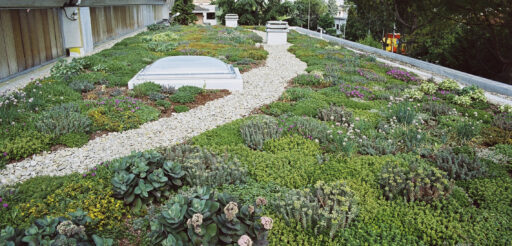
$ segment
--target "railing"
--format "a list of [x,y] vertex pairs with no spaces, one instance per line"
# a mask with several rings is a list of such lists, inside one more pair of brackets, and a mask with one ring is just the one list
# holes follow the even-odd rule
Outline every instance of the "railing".
[[329,41],[335,42],[347,47],[363,51],[367,53],[375,54],[382,57],[391,59],[412,65],[421,69],[456,80],[465,84],[476,85],[487,91],[502,94],[508,96],[512,96],[512,86],[501,82],[496,81],[473,75],[427,62],[402,55],[396,54],[372,47],[340,38],[335,37],[325,34],[321,34],[317,32],[299,27],[291,27],[289,28],[300,33],[308,35],[316,38],[320,38]]

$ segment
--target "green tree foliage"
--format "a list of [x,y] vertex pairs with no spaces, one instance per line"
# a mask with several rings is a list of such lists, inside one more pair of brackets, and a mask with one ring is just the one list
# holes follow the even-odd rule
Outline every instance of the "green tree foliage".
[[336,15],[338,11],[338,7],[336,3],[336,0],[328,0],[327,4],[328,12],[331,16],[335,16]]
[[512,84],[512,53],[508,52],[512,47],[512,9],[509,0],[493,0],[489,1],[467,0],[439,0],[419,1],[397,0],[351,0],[356,7],[350,9],[347,27],[347,38],[354,40],[363,39],[369,30],[374,39],[380,40],[383,34],[393,32],[393,24],[396,24],[396,31],[402,34],[402,43],[407,45],[407,52],[410,56],[478,75]]
[[325,12],[319,19],[318,24],[318,26],[324,29],[325,30],[333,27],[334,25],[334,18],[329,12]]
[[171,13],[173,15],[177,13],[179,13],[179,15],[174,18],[174,21],[178,23],[183,25],[187,25],[191,23],[194,23],[197,19],[197,17],[192,13],[194,9],[194,5],[192,0],[176,0]]

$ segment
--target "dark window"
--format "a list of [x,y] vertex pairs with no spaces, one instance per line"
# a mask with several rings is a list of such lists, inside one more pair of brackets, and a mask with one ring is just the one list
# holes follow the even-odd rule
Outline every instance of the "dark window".
[[340,29],[340,25],[338,24],[336,24],[336,29],[339,30]]
[[214,19],[215,19],[215,13],[207,13],[207,19],[211,20]]

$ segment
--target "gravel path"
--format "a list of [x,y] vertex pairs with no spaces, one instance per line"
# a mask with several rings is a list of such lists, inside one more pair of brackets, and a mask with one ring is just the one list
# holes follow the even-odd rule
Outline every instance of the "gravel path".
[[[270,46],[264,45],[264,47],[269,53],[265,66],[254,69],[242,75],[244,80],[244,90],[208,103],[184,113],[174,114],[168,118],[162,118],[156,121],[147,123],[138,128],[120,133],[111,133],[93,140],[81,148],[68,148],[49,153],[43,153],[13,164],[8,165],[5,169],[0,171],[0,186],[23,181],[32,177],[46,175],[56,176],[69,174],[75,172],[84,172],[102,162],[128,155],[133,151],[139,151],[176,144],[210,129],[248,115],[254,109],[277,100],[282,93],[288,81],[297,75],[305,72],[307,65],[288,52],[289,45]],[[263,36],[264,32],[256,32]]]

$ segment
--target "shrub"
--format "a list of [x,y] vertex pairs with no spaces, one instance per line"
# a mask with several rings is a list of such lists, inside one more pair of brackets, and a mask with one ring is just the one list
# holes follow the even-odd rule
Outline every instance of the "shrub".
[[437,92],[438,86],[433,82],[424,82],[420,85],[419,89],[424,93],[430,95],[435,94],[433,93]]
[[292,113],[298,116],[308,116],[313,117],[317,115],[318,111],[324,108],[328,108],[329,104],[323,100],[319,98],[307,98],[299,101],[294,104],[292,108]]
[[80,147],[84,145],[89,141],[89,137],[87,134],[83,133],[68,133],[61,136],[57,139],[57,143],[65,145],[68,147],[72,147],[72,148],[76,147]]
[[475,101],[486,102],[487,100],[487,99],[484,93],[484,90],[475,85],[471,85],[473,86],[464,87],[461,91],[460,94],[463,96],[467,96],[471,98],[471,99]]
[[407,102],[400,102],[402,103],[397,103],[392,106],[390,111],[389,114],[389,118],[391,118],[395,119],[399,123],[408,124],[412,124],[415,119],[417,115],[417,114],[413,105]]
[[135,94],[136,98],[137,97],[149,96],[152,93],[156,93],[161,91],[161,86],[153,82],[145,82],[134,86],[133,90]]
[[320,85],[322,81],[320,77],[318,76],[313,75],[309,74],[301,74],[294,78],[292,82],[297,85],[314,86]]
[[56,106],[45,112],[40,115],[35,123],[36,128],[41,132],[49,135],[53,135],[58,137],[68,133],[84,133],[89,132],[92,121],[86,116],[82,115],[80,109],[78,105],[74,103],[67,103]]
[[502,129],[506,131],[512,131],[512,113],[502,113],[494,116],[493,121],[493,125]]
[[199,94],[203,92],[204,90],[201,88],[193,86],[183,86],[177,89],[177,93],[186,93],[194,95],[194,96]]
[[461,119],[456,123],[455,127],[455,131],[456,135],[460,140],[464,141],[468,141],[472,139],[477,136],[480,132],[480,124],[466,118],[467,119]]
[[171,107],[171,103],[165,100],[157,100],[155,103],[156,105],[164,108],[165,109],[167,109]]
[[246,145],[253,149],[261,150],[265,141],[272,139],[280,138],[282,131],[278,127],[277,120],[271,116],[260,115],[244,123],[240,127],[240,131]]
[[68,85],[75,91],[83,93],[91,91],[94,89],[94,84],[93,84],[88,81],[84,81],[76,80],[78,81],[74,81]]
[[469,95],[463,95],[461,96],[457,95],[453,97],[452,102],[459,105],[467,107],[472,103],[471,98]]
[[129,156],[114,160],[108,163],[109,167],[114,173],[111,180],[113,187],[114,197],[124,200],[125,204],[132,204],[135,211],[139,210],[148,203],[156,199],[163,197],[169,197],[171,193],[171,188],[182,186],[185,173],[182,169],[182,165],[175,162],[165,160],[161,154],[155,151],[147,151],[143,152],[133,153]]
[[113,240],[100,237],[95,234],[91,235],[87,232],[85,227],[91,220],[84,211],[79,210],[68,214],[70,218],[62,217],[55,218],[47,217],[37,220],[30,227],[23,230],[15,229],[9,226],[1,230],[0,235],[0,240],[8,245],[19,245],[23,242],[29,245],[88,245],[91,243],[98,245],[113,245]]
[[189,107],[188,107],[184,105],[177,105],[174,107],[174,111],[178,113],[186,112],[190,110]]
[[395,141],[386,138],[382,136],[376,137],[378,136],[375,136],[371,138],[363,138],[361,143],[360,144],[359,152],[364,155],[385,155],[396,154],[398,150],[398,147]]
[[410,202],[419,201],[430,203],[434,201],[442,199],[450,195],[454,183],[446,178],[446,173],[428,165],[417,161],[409,165],[409,168],[402,168],[392,163],[390,163],[383,168],[380,177],[379,183],[384,191],[384,196],[390,200],[401,197]]
[[237,160],[233,160],[229,155],[217,155],[205,149],[199,147],[184,145],[177,145],[164,150],[164,155],[167,160],[181,164],[186,174],[184,177],[187,185],[194,186],[201,186],[216,187],[225,184],[234,184],[238,185],[247,182],[247,169],[240,164]]
[[28,131],[20,133],[21,134],[9,139],[2,144],[0,141],[0,151],[7,154],[6,157],[12,160],[16,160],[27,157],[35,153],[38,153],[42,151],[49,150],[51,143],[52,136],[35,131]]
[[75,75],[81,72],[84,68],[86,60],[82,59],[78,59],[74,58],[71,62],[68,63],[65,59],[61,59],[51,68],[50,73],[52,76],[59,77],[70,76]]
[[146,105],[139,99],[128,97],[118,97],[116,98],[105,99],[87,104],[89,108],[87,112],[88,116],[93,120],[94,126],[100,129],[104,129],[110,131],[122,131],[135,128],[142,124],[152,120],[158,119],[160,111],[152,107]]
[[325,234],[332,238],[340,231],[348,227],[357,215],[358,211],[357,202],[353,191],[344,182],[338,181],[330,184],[320,181],[310,190],[291,190],[280,193],[276,198],[271,201],[276,210],[288,221],[292,220],[300,223],[304,229],[312,229],[315,234]]
[[455,153],[453,149],[445,149],[438,152],[435,156],[436,163],[438,168],[446,172],[449,177],[456,180],[466,180],[482,176],[486,173],[486,169],[483,165],[479,158],[475,157],[471,157],[464,153]]
[[151,93],[150,93],[148,98],[152,101],[156,101],[165,99],[167,96],[161,93],[157,92],[153,92]]
[[172,102],[179,103],[190,103],[195,101],[195,95],[190,93],[184,92],[176,92],[176,93],[170,96],[169,98]]
[[457,111],[454,109],[447,104],[439,102],[440,103],[434,102],[425,102],[427,103],[422,103],[422,109],[423,111],[428,113],[434,117],[442,116],[446,115],[450,115]]
[[282,115],[291,111],[293,107],[292,106],[290,103],[281,102],[277,101],[278,102],[273,102],[270,104],[261,108],[262,111],[266,114],[268,114],[274,116],[278,116]]
[[150,31],[156,31],[161,30],[166,28],[167,27],[163,24],[150,24],[152,25],[148,25],[147,28]]
[[421,100],[423,98],[424,94],[422,91],[415,89],[408,89],[404,90],[404,95],[409,98],[416,100]]
[[458,84],[455,80],[450,79],[446,79],[448,80],[445,80],[440,83],[439,84],[439,88],[440,90],[451,91],[457,91],[459,89],[459,85]]
[[174,86],[170,85],[161,85],[161,92],[163,93],[172,94],[176,92],[176,88]]
[[290,88],[285,91],[281,97],[282,100],[291,101],[297,101],[308,97],[314,93],[314,91],[310,88],[301,88],[293,87],[295,88]]
[[266,204],[266,200],[262,197],[251,205],[242,205],[238,203],[230,196],[226,194],[219,194],[215,198],[213,192],[206,188],[196,188],[191,195],[178,195],[174,197],[163,207],[162,211],[155,220],[151,221],[151,232],[150,236],[154,244],[164,241],[162,245],[187,245],[191,244],[196,245],[232,245],[237,242],[241,245],[268,245],[267,238],[268,232],[272,227],[273,222],[271,218],[267,217],[262,217],[261,207]]
[[343,125],[350,125],[350,122],[352,118],[352,112],[348,111],[343,107],[341,107],[332,105],[327,109],[320,109],[318,112],[318,118],[323,121],[333,121],[339,123]]

